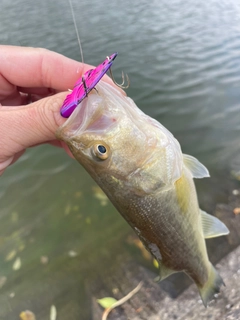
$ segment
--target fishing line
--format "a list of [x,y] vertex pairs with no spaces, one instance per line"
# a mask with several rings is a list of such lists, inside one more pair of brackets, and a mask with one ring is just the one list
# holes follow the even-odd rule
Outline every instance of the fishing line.
[[[72,16],[75,29],[76,34],[77,36],[80,52],[82,63],[84,64],[83,52],[81,43],[80,36],[78,29],[74,12],[72,2],[72,0],[68,0],[70,7]],[[126,89],[129,88],[130,84],[130,80],[127,74],[126,73],[126,77],[127,85],[123,85],[125,84],[125,76],[123,72],[122,73],[122,83],[120,84],[117,83],[114,78],[113,75],[111,68],[109,70],[111,79],[114,83],[115,84],[122,89]],[[82,80],[85,90],[86,94],[87,97],[87,89],[84,76],[83,75]]]
[[80,37],[77,26],[74,12],[72,2],[71,0],[68,0],[70,7],[73,20],[76,33],[78,41],[80,52],[82,63],[84,63],[83,53]]

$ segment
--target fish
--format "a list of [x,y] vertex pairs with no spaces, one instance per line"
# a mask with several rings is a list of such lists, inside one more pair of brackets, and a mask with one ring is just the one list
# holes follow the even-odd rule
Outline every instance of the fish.
[[206,246],[205,239],[229,234],[229,230],[219,219],[202,211],[199,207],[197,195],[193,178],[209,177],[209,173],[206,167],[195,158],[189,155],[183,154],[179,143],[172,133],[156,120],[147,115],[138,108],[133,100],[109,84],[101,80],[82,102],[78,106],[67,120],[56,132],[56,137],[67,144],[75,158],[79,162],[102,189],[119,212],[136,233],[146,248],[159,263],[159,282],[176,272],[185,272],[196,284],[204,305],[208,303],[224,284],[223,280],[209,260]]

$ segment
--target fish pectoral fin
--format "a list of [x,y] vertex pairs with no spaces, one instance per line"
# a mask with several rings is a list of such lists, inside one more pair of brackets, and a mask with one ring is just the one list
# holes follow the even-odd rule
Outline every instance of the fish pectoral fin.
[[159,275],[155,280],[159,282],[166,278],[172,274],[178,272],[171,269],[168,268],[161,263],[163,262],[160,262],[159,265]]
[[211,215],[200,209],[202,225],[202,227],[205,240],[207,238],[212,238],[220,236],[229,234],[229,231],[225,224],[222,222],[217,218]]
[[183,154],[183,160],[186,167],[191,171],[193,178],[199,178],[210,177],[208,169],[200,162],[195,158],[194,157],[189,155]]

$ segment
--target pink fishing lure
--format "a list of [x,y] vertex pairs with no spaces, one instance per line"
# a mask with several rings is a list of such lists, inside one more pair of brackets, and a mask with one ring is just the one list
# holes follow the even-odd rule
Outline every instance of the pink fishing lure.
[[112,66],[113,62],[117,55],[117,53],[115,53],[110,56],[106,58],[103,62],[94,69],[91,69],[86,72],[76,83],[72,92],[68,95],[67,96],[61,108],[61,115],[66,118],[68,118],[72,113],[77,106],[88,94],[97,84],[103,76],[110,68]]

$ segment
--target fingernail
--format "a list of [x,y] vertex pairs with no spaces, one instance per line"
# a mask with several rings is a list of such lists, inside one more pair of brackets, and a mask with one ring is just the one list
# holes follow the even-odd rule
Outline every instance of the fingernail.
[[4,171],[11,163],[13,160],[14,156],[11,157],[6,160],[7,161],[1,162],[0,163],[0,171]]

